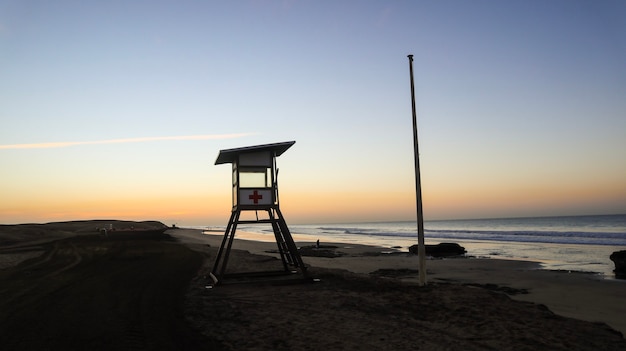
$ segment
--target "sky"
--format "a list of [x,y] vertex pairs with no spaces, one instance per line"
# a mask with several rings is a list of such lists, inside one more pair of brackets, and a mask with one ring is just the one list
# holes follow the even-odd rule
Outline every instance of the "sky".
[[288,223],[301,224],[409,220],[416,218],[411,98],[408,54],[413,54],[424,220],[626,213],[626,2],[620,0],[426,1],[261,1],[36,1],[0,0],[0,224],[90,219],[156,220],[177,225],[226,225],[232,208],[230,165],[213,165],[221,149],[295,140],[296,144],[278,158],[280,207]]

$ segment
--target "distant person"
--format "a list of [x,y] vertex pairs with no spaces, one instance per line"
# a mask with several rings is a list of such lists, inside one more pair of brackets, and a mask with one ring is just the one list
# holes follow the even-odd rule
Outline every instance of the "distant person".
[[316,248],[319,249],[320,247],[320,240],[318,239],[316,243]]

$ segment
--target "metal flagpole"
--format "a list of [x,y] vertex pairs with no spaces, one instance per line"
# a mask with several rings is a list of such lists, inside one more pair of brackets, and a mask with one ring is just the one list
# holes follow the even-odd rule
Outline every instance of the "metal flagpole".
[[410,83],[411,89],[412,111],[413,129],[414,151],[415,176],[417,215],[418,247],[419,285],[423,286],[426,285],[425,249],[423,212],[422,207],[421,180],[420,175],[419,152],[418,142],[417,123],[416,111],[415,94],[413,72],[413,55],[408,55],[410,72]]

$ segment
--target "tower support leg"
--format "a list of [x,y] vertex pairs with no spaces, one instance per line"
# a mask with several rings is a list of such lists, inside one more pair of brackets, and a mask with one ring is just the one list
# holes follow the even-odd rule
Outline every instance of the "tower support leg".
[[[269,220],[257,220],[251,222],[260,223],[271,223],[274,234],[283,265],[285,273],[293,272],[294,268],[302,274],[305,279],[309,278],[306,268],[284,218],[278,207],[267,208]],[[233,209],[229,222],[227,226],[210,275],[214,285],[218,285],[225,278],[225,274],[237,227],[240,222],[241,209]],[[229,274],[229,276],[244,276],[251,275],[258,276],[259,271],[255,273],[239,273]],[[250,223],[251,221],[241,221],[241,223]],[[273,272],[273,275],[280,272]]]
[[288,253],[288,260],[290,264],[298,268],[305,278],[308,278],[308,274],[297,247],[289,230],[283,215],[279,208],[277,206],[275,209],[277,216],[276,220],[277,224],[280,234],[279,234],[286,246]]
[[289,270],[289,265],[293,265],[291,258],[288,254],[287,246],[284,240],[276,219],[271,209],[267,209],[268,213],[275,238],[277,246],[285,272]]
[[240,210],[233,210],[222,241],[215,260],[211,273],[211,277],[214,284],[217,284],[222,278],[226,269],[236,230],[239,218],[241,213]]

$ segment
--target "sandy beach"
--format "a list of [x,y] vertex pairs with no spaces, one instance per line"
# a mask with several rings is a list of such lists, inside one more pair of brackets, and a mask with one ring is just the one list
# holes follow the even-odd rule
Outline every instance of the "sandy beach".
[[[394,253],[370,246],[323,243],[323,249],[333,254],[334,258],[302,255],[310,274],[317,282],[303,281],[299,275],[288,276],[283,280],[225,284],[210,288],[208,278],[222,234],[207,235],[198,230],[172,229],[162,234],[144,234],[140,231],[105,237],[93,233],[93,223],[82,222],[46,227],[0,226],[0,261],[5,262],[0,271],[0,345],[7,350],[109,350],[113,349],[142,350],[454,350],[626,350],[623,295],[626,291],[625,281],[601,279],[596,275],[542,270],[533,262],[471,258],[427,260],[428,286],[417,286],[417,258],[407,253]],[[263,271],[283,268],[272,243],[236,239],[227,269],[228,273]],[[301,248],[315,243],[297,242]],[[149,228],[159,222],[142,223]]]
[[[418,300],[424,290],[443,295],[441,299],[451,298],[448,294],[462,294],[468,296],[467,306],[458,306],[457,308],[476,308],[477,318],[482,323],[495,316],[480,316],[479,310],[491,306],[491,299],[509,299],[513,301],[533,303],[516,305],[531,310],[539,309],[553,311],[556,315],[589,322],[597,326],[605,324],[622,334],[626,334],[626,305],[622,303],[626,292],[626,281],[603,279],[599,276],[587,273],[542,270],[538,263],[523,261],[464,258],[442,259],[431,259],[427,261],[428,287],[418,288],[417,257],[407,253],[390,253],[388,249],[369,246],[335,243],[322,243],[326,246],[337,246],[332,251],[341,256],[331,258],[303,256],[304,263],[313,267],[312,271],[323,277],[325,270],[354,272],[355,277],[375,278],[384,280],[402,281],[400,290],[409,286],[407,294]],[[219,232],[212,235],[201,234],[194,230],[179,230],[168,232],[195,250],[204,250],[201,245],[219,247],[222,237]],[[276,244],[236,239],[232,249],[244,250],[252,255],[274,256],[278,260],[278,255],[273,253]],[[244,289],[218,287],[208,295],[216,294],[223,298],[230,292],[239,299],[243,294],[247,299],[256,294],[249,289],[259,291],[257,287]],[[253,267],[254,264],[244,265],[245,256],[236,256],[233,260],[234,270]],[[543,328],[555,333],[554,326],[544,325],[539,315],[534,322],[538,328]],[[475,307],[469,296],[478,292],[485,294]],[[500,325],[505,324],[504,319],[522,317],[501,315],[491,322]],[[423,349],[446,349],[440,345],[431,345]],[[571,345],[569,349],[585,349],[585,345]],[[315,243],[299,242],[298,246],[309,246]],[[408,344],[397,343],[397,348],[409,347]],[[509,349],[524,349],[520,344]],[[314,296],[306,295],[311,302],[315,300]],[[424,311],[415,311],[423,317]],[[508,311],[512,306],[501,307]],[[503,344],[496,349],[504,349]],[[276,294],[284,292],[280,289]],[[381,328],[381,336],[385,333]],[[447,291],[457,289],[462,291]]]

